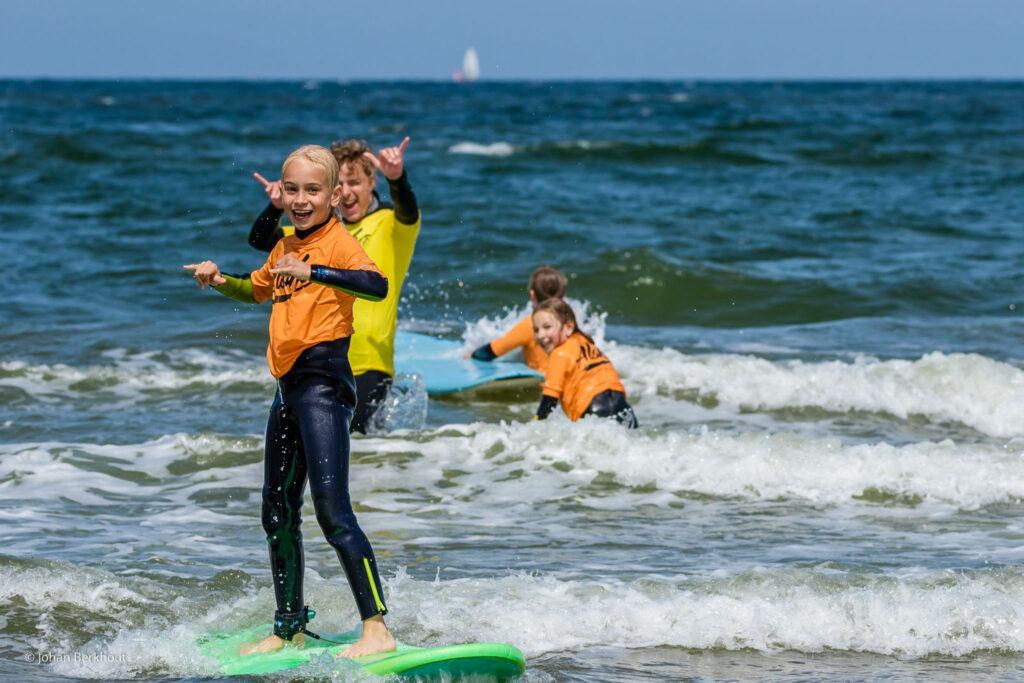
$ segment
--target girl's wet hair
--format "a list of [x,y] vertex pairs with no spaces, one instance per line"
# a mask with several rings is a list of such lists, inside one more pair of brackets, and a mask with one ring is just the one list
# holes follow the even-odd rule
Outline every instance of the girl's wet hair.
[[340,167],[347,163],[352,167],[361,166],[372,184],[375,180],[375,170],[371,162],[363,154],[372,151],[367,142],[359,139],[349,139],[341,141],[336,141],[331,144],[330,150]]
[[324,170],[326,188],[332,192],[338,183],[339,169],[337,161],[328,149],[319,145],[305,145],[293,151],[283,162],[281,176],[284,177],[284,170],[288,164],[297,159],[303,159]]
[[561,299],[565,296],[567,281],[565,275],[555,268],[548,266],[541,266],[534,270],[529,280],[528,289],[535,293],[538,304],[550,299]]
[[563,300],[559,298],[551,298],[537,305],[532,313],[534,317],[538,312],[545,311],[551,313],[563,325],[570,323],[573,325],[575,332],[580,334],[592,344],[594,344],[594,340],[587,333],[580,329],[575,313],[571,306]]

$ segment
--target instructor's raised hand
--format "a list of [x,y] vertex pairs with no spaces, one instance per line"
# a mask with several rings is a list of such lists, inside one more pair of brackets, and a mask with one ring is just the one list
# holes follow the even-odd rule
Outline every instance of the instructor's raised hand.
[[283,209],[283,194],[282,185],[280,180],[270,181],[257,172],[253,172],[253,177],[262,184],[270,202],[276,208]]
[[205,288],[208,286],[216,286],[225,284],[227,281],[221,275],[218,267],[213,261],[205,261],[198,264],[192,264],[184,265],[182,268],[193,271],[193,276],[199,284],[200,288]]
[[398,146],[381,149],[376,156],[370,152],[365,152],[364,155],[371,163],[374,167],[390,180],[398,180],[402,175],[404,171],[404,153],[411,139],[407,135]]

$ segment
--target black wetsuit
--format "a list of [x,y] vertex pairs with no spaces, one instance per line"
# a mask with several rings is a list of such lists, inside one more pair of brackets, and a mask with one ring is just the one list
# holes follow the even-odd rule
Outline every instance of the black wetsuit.
[[[357,399],[350,426],[352,432],[366,433],[372,417],[385,401],[393,380],[392,376],[379,370],[370,370],[355,376]],[[379,210],[393,208],[396,221],[406,225],[414,224],[419,218],[419,209],[406,172],[398,180],[388,180],[389,190],[393,205],[382,201],[377,193],[373,192],[373,198],[367,212],[360,220]],[[269,204],[253,224],[250,231],[249,244],[254,248],[268,253],[284,234],[278,223],[284,211]]]
[[[624,392],[609,389],[598,394],[592,400],[583,416],[610,417],[630,429],[637,429],[639,425],[632,407],[627,401]],[[558,399],[544,394],[536,411],[536,418],[542,420],[546,419],[558,404]]]
[[320,343],[303,351],[293,366],[280,380],[268,422],[266,436],[262,521],[268,540],[277,608],[274,633],[286,639],[302,629],[306,621],[303,594],[304,567],[301,528],[301,510],[305,486],[308,478],[317,520],[329,544],[334,548],[345,571],[362,619],[387,613],[373,551],[354,514],[348,488],[349,444],[349,423],[356,400],[355,385],[348,360],[349,338]]

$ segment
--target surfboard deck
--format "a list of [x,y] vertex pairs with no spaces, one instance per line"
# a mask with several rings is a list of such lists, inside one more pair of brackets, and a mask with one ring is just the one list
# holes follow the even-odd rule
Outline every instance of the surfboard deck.
[[332,665],[337,661],[338,669],[355,664],[371,673],[382,676],[394,675],[430,680],[457,680],[468,677],[505,681],[515,679],[525,671],[525,660],[521,652],[512,645],[500,643],[472,643],[424,648],[398,643],[396,651],[352,659],[333,660],[335,656],[358,638],[358,630],[341,634],[319,634],[340,644],[307,638],[303,647],[289,646],[275,652],[247,655],[237,654],[243,644],[260,640],[272,631],[272,625],[267,624],[231,632],[207,634],[199,639],[198,646],[201,654],[216,660],[223,675],[247,675],[271,673],[298,668],[315,659],[322,659]]
[[492,362],[479,361],[462,357],[462,344],[457,341],[438,338],[414,332],[397,331],[395,346],[395,368],[398,373],[416,374],[422,379],[430,396],[445,396],[469,391],[477,388],[516,384],[515,389],[521,390],[525,387],[538,386],[542,375],[521,362],[496,360]]

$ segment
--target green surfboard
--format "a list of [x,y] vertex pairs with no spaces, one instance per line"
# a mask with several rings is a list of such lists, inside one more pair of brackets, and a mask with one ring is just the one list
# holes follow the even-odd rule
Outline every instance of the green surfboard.
[[[512,645],[497,643],[472,643],[425,648],[398,643],[396,651],[341,661],[358,664],[368,671],[381,676],[392,675],[430,680],[434,679],[457,680],[468,677],[505,681],[515,679],[525,671],[525,661],[522,653]],[[218,662],[222,675],[263,674],[298,668],[316,657],[335,656],[358,638],[358,631],[338,635],[320,634],[338,644],[307,638],[303,647],[287,647],[275,652],[242,656],[237,652],[243,644],[259,640],[272,631],[272,626],[268,624],[231,632],[207,634],[199,640],[198,646],[202,654]]]

